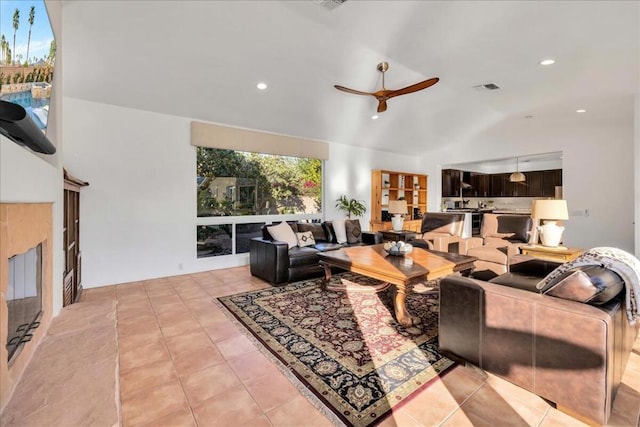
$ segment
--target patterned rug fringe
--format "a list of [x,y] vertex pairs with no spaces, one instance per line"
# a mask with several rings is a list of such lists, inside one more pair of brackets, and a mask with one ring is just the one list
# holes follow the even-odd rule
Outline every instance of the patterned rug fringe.
[[215,298],[213,298],[213,302],[218,306],[231,321],[254,345],[265,357],[273,363],[276,367],[300,392],[317,410],[336,426],[342,427],[346,426],[331,409],[326,406],[298,377],[279,359],[275,356],[233,315],[227,308],[227,307]]

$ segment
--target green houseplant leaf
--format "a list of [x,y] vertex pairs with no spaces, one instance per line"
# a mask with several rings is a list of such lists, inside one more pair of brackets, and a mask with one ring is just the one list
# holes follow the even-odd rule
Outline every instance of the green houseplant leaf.
[[351,215],[358,217],[362,216],[366,211],[366,206],[364,201],[360,201],[355,199],[348,199],[345,195],[341,195],[336,201],[335,207],[339,210],[346,212],[348,217],[351,218]]

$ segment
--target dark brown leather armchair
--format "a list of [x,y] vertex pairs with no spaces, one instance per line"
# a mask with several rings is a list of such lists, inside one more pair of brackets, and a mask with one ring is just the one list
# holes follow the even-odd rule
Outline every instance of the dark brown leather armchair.
[[462,235],[464,223],[464,214],[460,213],[447,213],[427,212],[423,214],[421,226],[421,234],[415,239],[410,242],[415,246],[439,251],[448,252],[453,249],[451,245],[458,243]]
[[598,306],[539,293],[535,284],[545,275],[553,266],[547,261],[530,261],[521,265],[513,265],[511,272],[487,282],[463,277],[449,276],[440,282],[439,346],[442,353],[454,359],[470,362],[556,404],[559,409],[585,418],[599,424],[606,424],[610,416],[613,402],[635,340],[638,335],[638,325],[631,327],[625,315],[624,292]]

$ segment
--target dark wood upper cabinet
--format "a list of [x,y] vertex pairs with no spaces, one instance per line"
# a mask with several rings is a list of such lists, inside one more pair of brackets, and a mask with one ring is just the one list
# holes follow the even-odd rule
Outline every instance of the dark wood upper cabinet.
[[453,197],[460,196],[460,191],[461,171],[453,169],[443,169],[442,172],[442,197]]
[[[514,183],[509,180],[511,173],[486,174],[478,173],[470,173],[468,180],[472,188],[463,190],[463,197],[555,197],[555,186],[562,186],[562,169],[548,170],[524,172],[526,179],[525,183]],[[451,169],[444,169],[442,173],[442,197],[460,197],[460,182],[462,171]]]

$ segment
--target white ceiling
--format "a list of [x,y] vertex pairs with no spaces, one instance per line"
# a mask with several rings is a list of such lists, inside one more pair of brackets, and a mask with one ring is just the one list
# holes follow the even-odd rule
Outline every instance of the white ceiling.
[[[578,107],[587,109],[588,121],[633,115],[633,97],[640,87],[640,1],[350,1],[329,12],[312,1],[63,1],[62,59],[64,95],[81,99],[260,130],[410,154],[424,152],[440,144],[466,140],[503,120],[530,115],[532,119],[575,120]],[[336,91],[334,83],[364,91],[377,91],[381,83],[376,64],[387,60],[386,88],[397,89],[437,75],[441,81],[429,89],[388,100],[389,109],[376,120],[371,120],[377,105],[376,99]],[[502,88],[496,91],[477,91],[473,86],[491,82]],[[543,68],[538,61],[551,56],[557,63]],[[266,92],[255,89],[260,80],[270,85]]]

